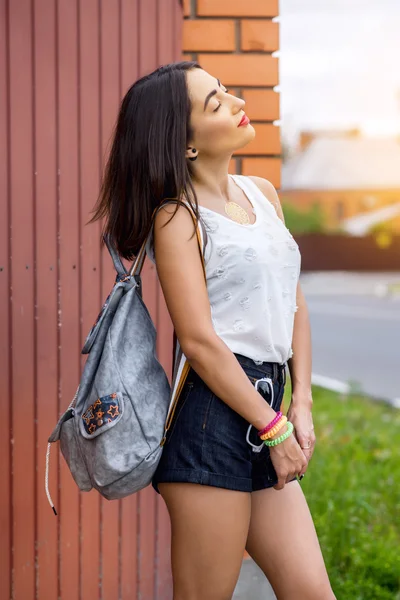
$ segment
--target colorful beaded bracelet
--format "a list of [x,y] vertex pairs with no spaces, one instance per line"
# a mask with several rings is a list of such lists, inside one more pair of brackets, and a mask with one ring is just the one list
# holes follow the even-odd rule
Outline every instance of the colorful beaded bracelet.
[[260,439],[264,441],[274,436],[283,426],[287,421],[287,417],[283,414],[282,416],[272,429],[271,429],[266,433],[261,436],[260,435]]
[[265,441],[265,440],[269,439],[275,435],[285,424],[287,421],[287,417],[284,414],[275,426],[266,433],[261,436],[261,440]]
[[272,421],[268,424],[261,430],[258,431],[258,434],[260,437],[266,433],[271,429],[273,428],[283,415],[284,414],[280,411],[278,411]]
[[281,443],[287,439],[292,433],[294,428],[293,424],[289,421],[287,421],[287,426],[288,428],[286,432],[279,437],[273,440],[268,440],[264,441],[264,444],[271,447],[271,446],[275,446]]

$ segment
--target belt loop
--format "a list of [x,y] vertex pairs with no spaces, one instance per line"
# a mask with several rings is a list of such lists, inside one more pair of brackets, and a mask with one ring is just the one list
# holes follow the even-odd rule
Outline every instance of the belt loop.
[[278,371],[277,363],[274,362],[273,365],[274,378],[274,382],[276,382],[277,381]]

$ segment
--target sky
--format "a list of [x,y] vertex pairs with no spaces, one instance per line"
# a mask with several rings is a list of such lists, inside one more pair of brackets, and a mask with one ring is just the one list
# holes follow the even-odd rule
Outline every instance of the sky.
[[277,89],[281,92],[281,122],[283,138],[290,144],[294,143],[298,132],[303,129],[358,127],[368,135],[400,134],[400,0],[280,0],[280,51],[276,54],[280,61],[280,84]]

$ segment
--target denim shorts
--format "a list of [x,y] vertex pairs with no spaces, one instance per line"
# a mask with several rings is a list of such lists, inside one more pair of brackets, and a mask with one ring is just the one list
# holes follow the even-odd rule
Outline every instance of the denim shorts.
[[[160,460],[152,480],[152,487],[159,493],[158,484],[164,482],[188,482],[247,492],[254,491],[274,486],[277,482],[277,476],[271,460],[269,448],[261,442],[254,427],[250,430],[249,441],[256,446],[262,447],[261,451],[257,451],[245,440],[250,425],[245,419],[214,394],[191,366],[181,392]],[[267,377],[272,379],[273,396],[271,389],[262,396],[277,412],[281,406],[286,380],[285,364],[266,362],[257,365],[251,358],[235,353],[237,359],[253,386],[257,379]]]

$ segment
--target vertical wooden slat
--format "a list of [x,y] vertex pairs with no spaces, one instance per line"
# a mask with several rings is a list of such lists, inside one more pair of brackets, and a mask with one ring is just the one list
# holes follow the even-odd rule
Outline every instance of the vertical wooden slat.
[[182,25],[183,17],[183,12],[182,3],[178,0],[176,0],[173,7],[174,13],[174,20],[173,37],[175,53],[175,60],[178,61],[182,55],[182,51],[183,29]]
[[[134,494],[121,501],[121,521],[122,525],[121,536],[121,600],[137,599],[138,595],[138,577],[137,564],[138,546],[137,541],[138,525],[138,495]],[[138,23],[138,0],[121,0],[120,28],[121,32],[121,92],[122,96],[138,77],[139,69],[139,57],[138,46],[139,42]]]
[[[139,560],[138,564],[139,574],[139,592],[142,598],[154,598],[155,592],[155,559],[156,555],[155,538],[156,500],[153,488],[149,487],[139,493]],[[140,19],[139,60],[140,76],[149,73],[159,66],[158,59],[157,12],[157,0],[140,0]],[[148,264],[145,264],[142,272],[143,286],[143,298],[154,322],[157,327],[157,283],[155,270],[150,268]]]
[[[58,0],[57,22],[58,44],[58,139],[59,209],[59,279],[60,369],[60,412],[65,411],[76,390],[80,375],[79,276],[79,218],[78,195],[78,113],[77,90],[78,73],[77,64],[77,4],[68,0]],[[79,492],[63,459],[60,470],[60,548],[61,552],[60,591],[62,598],[79,598],[80,562],[80,546],[79,541],[80,509]]]
[[121,32],[121,96],[125,95],[128,88],[136,81],[139,76],[139,20],[139,4],[140,0],[121,0],[121,11],[120,16],[121,22],[120,26]]
[[150,486],[139,492],[138,505],[139,503],[139,514],[140,518],[139,525],[138,572],[139,570],[139,593],[141,598],[151,599],[155,597],[155,502],[154,491]]
[[10,50],[10,123],[11,137],[10,152],[11,216],[12,236],[11,240],[12,268],[12,349],[11,353],[12,367],[12,389],[13,497],[13,579],[15,600],[23,600],[33,597],[35,588],[34,559],[35,512],[34,501],[35,469],[34,392],[35,388],[34,321],[34,251],[33,209],[32,96],[32,58],[31,53],[32,35],[31,2],[26,0],[9,4]]
[[122,600],[136,599],[138,597],[138,583],[137,560],[138,551],[137,534],[138,529],[137,524],[137,493],[121,500],[121,518],[122,522],[121,535],[121,596]]
[[158,45],[156,22],[157,22],[157,0],[139,0],[139,42],[140,64],[140,76],[149,73],[157,67]]
[[[120,97],[121,78],[120,74],[119,5],[118,0],[109,0],[101,5],[100,23],[101,33],[100,37],[101,43],[100,51],[101,55],[101,112],[100,116],[101,128],[100,146],[104,162],[109,149],[111,136],[118,109]],[[101,558],[102,598],[106,600],[119,597],[119,575],[120,565],[119,561],[120,511],[120,502],[101,499]],[[109,254],[106,248],[103,248],[102,257],[101,281],[102,301],[107,297],[115,279],[115,271]]]
[[157,27],[158,49],[157,62],[159,65],[174,62],[175,58],[175,42],[173,34],[175,26],[175,5],[178,4],[177,0],[158,0],[157,19]]
[[[157,565],[155,597],[159,600],[169,600],[172,594],[171,558],[170,553],[170,525],[169,516],[163,499],[153,491],[155,502],[156,551],[155,560]],[[176,54],[175,28],[176,24],[176,8],[180,3],[176,0],[159,0],[157,19],[158,54],[157,59],[158,64],[167,64],[180,58]],[[160,361],[169,376],[171,383],[172,369],[172,351],[171,353],[173,329],[160,284],[156,289],[157,301],[157,354]],[[152,263],[148,265],[152,271],[156,269]]]
[[[36,309],[37,345],[37,393],[36,397],[37,415],[37,437],[36,460],[38,476],[36,494],[37,518],[37,570],[36,577],[38,598],[56,598],[58,591],[58,565],[57,548],[58,522],[47,501],[44,488],[44,473],[47,438],[58,418],[57,311],[57,205],[55,201],[57,188],[56,141],[55,23],[55,2],[51,0],[36,0],[34,6],[34,51],[35,109],[34,119],[35,129],[35,179],[36,271],[37,305]],[[49,483],[53,501],[57,500],[58,479],[57,474],[57,450],[53,447]]]
[[[100,83],[99,78],[100,51],[99,40],[99,0],[80,0],[79,9],[79,21],[80,75],[79,84],[80,96],[79,133],[80,155],[80,202],[81,210],[80,217],[81,239],[81,292],[82,326],[80,337],[80,349],[96,317],[101,305],[100,276],[100,223],[85,225],[92,215],[91,212],[99,191],[99,179],[100,175],[99,162],[100,152],[99,148],[100,140],[99,121],[100,117],[99,104]],[[100,497],[97,491],[81,494],[81,599],[86,600],[98,600],[100,596]],[[83,369],[87,356],[81,355],[81,369]]]
[[[154,490],[150,486],[139,493],[138,501],[139,505],[139,562],[138,566],[139,572],[139,592],[142,598],[154,598],[155,590],[155,558],[156,554],[155,541],[155,530],[156,502]],[[140,75],[146,74],[154,70],[158,65],[157,8],[157,0],[141,0],[140,7],[140,43],[139,47],[140,57]],[[157,327],[157,283],[155,270],[150,268],[146,263],[143,269],[143,298]]]
[[11,394],[10,363],[9,349],[11,340],[10,285],[10,262],[9,243],[10,221],[9,156],[9,98],[8,75],[9,71],[8,56],[8,16],[6,0],[0,0],[0,71],[2,75],[0,79],[0,196],[2,200],[0,204],[0,354],[0,380],[2,384],[2,392],[0,400],[0,409],[2,416],[0,423],[0,455],[2,459],[2,471],[3,475],[0,495],[0,596],[6,598],[11,597],[11,555],[12,539],[11,534],[12,516],[11,493],[11,450],[10,443],[12,400]]

